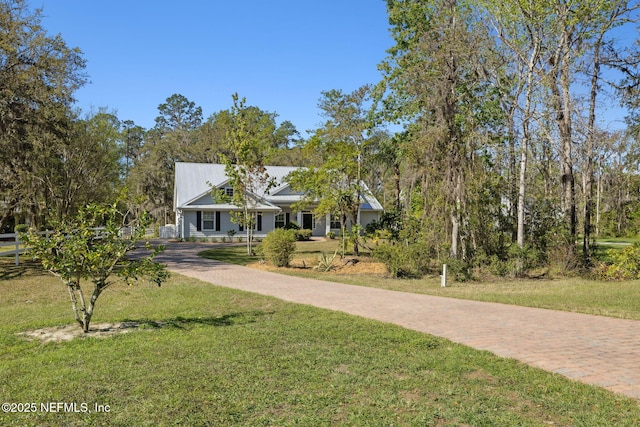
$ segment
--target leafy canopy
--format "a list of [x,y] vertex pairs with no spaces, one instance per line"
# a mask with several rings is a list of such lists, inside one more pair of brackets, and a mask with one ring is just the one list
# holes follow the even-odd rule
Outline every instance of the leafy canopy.
[[[149,251],[146,256],[136,257],[126,256],[138,248],[138,242],[144,239],[146,228],[150,223],[150,217],[145,214],[127,223],[128,216],[119,211],[117,202],[109,205],[101,205],[91,204],[80,210],[75,217],[55,222],[54,232],[41,233],[33,230],[21,233],[21,238],[25,243],[31,255],[40,261],[45,269],[59,278],[67,287],[70,294],[76,320],[86,333],[88,331],[95,303],[101,293],[119,279],[129,284],[140,279],[145,278],[159,286],[169,277],[164,265],[153,262],[153,258],[164,248],[152,247],[147,241],[144,247]],[[94,287],[90,301],[85,300],[82,287],[89,281]]]

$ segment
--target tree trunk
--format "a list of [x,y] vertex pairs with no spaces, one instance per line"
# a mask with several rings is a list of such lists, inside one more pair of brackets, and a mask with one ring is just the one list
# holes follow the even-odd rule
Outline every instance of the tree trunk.
[[600,233],[599,225],[600,219],[601,192],[602,182],[602,168],[600,165],[598,168],[598,175],[596,189],[596,214],[595,229],[595,233],[596,237],[599,237]]
[[460,230],[460,222],[458,216],[457,208],[454,208],[451,217],[452,228],[451,241],[451,258],[457,258],[458,256],[459,250],[458,246]]
[[525,211],[526,180],[527,158],[528,142],[527,138],[523,138],[523,143],[521,149],[520,172],[518,192],[517,222],[517,244],[520,248],[524,248],[524,233]]
[[453,192],[455,199],[451,215],[452,230],[451,239],[451,256],[454,258],[458,258],[461,254],[461,248],[464,252],[464,247],[460,247],[462,242],[460,237],[462,224],[462,208],[463,204],[462,195],[462,171],[457,171],[455,178],[455,187]]
[[526,175],[529,145],[531,138],[529,125],[531,117],[534,77],[535,68],[538,61],[540,42],[537,38],[532,40],[533,48],[527,64],[527,79],[526,96],[524,114],[522,125],[523,133],[520,164],[520,171],[518,193],[518,208],[517,212],[518,216],[517,229],[517,243],[520,248],[524,248],[524,232],[525,210],[526,182]]
[[70,297],[72,303],[72,307],[74,314],[75,320],[84,331],[84,325],[83,320],[80,314],[75,293],[75,290],[80,286],[72,282],[68,282],[67,287]]
[[13,215],[16,207],[18,203],[18,199],[12,199],[7,205],[7,207],[2,216],[0,219],[0,233],[1,233]]
[[573,170],[572,147],[572,129],[570,88],[571,58],[570,48],[571,30],[567,29],[563,34],[553,61],[555,67],[550,74],[554,80],[550,84],[552,95],[552,104],[556,113],[555,119],[560,137],[561,159],[562,210],[568,233],[567,247],[568,253],[575,255],[576,221],[575,181]]
[[83,332],[88,333],[90,329],[90,324],[94,310],[95,304],[98,298],[102,291],[105,287],[104,283],[96,283],[90,301],[83,314]]
[[[624,9],[621,2],[611,13],[608,23],[603,26],[594,44],[593,53],[593,68],[591,82],[589,105],[589,113],[586,142],[587,146],[587,161],[586,170],[584,224],[583,255],[585,264],[591,265],[591,248],[590,244],[592,229],[592,218],[594,207],[593,194],[594,166],[595,124],[595,113],[598,90],[598,86],[601,64],[601,52],[603,39],[605,34],[611,27],[617,18],[619,13],[623,13]],[[598,180],[598,196],[596,202],[596,231],[599,218],[599,201],[600,183]]]
[[394,205],[398,213],[401,209],[401,202],[400,193],[401,195],[400,186],[400,166],[399,162],[394,162],[393,168],[394,176],[394,193],[395,201]]
[[518,188],[518,178],[516,152],[515,142],[516,140],[516,135],[514,117],[513,117],[515,109],[513,109],[509,114],[508,161],[509,191],[509,214],[512,241],[517,241],[518,207],[518,199],[519,195]]

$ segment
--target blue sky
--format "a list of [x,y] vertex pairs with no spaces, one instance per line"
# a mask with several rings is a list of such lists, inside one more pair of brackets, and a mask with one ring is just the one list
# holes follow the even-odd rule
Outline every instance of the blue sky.
[[247,0],[228,1],[212,0],[155,1],[131,0],[92,1],[86,0],[31,0],[31,6],[43,8],[42,26],[51,34],[61,34],[68,46],[80,48],[84,53],[90,82],[76,93],[77,106],[86,112],[102,107],[115,111],[121,120],[131,120],[146,128],[151,128],[158,114],[157,107],[173,94],[181,94],[201,107],[205,118],[232,105],[232,94],[237,91],[249,104],[279,115],[278,120],[289,120],[302,132],[316,127],[321,121],[317,104],[323,90],[338,89],[349,92],[364,84],[379,82],[380,76],[377,67],[393,43],[389,34],[385,0],[324,0],[320,1],[286,0],[267,1]]

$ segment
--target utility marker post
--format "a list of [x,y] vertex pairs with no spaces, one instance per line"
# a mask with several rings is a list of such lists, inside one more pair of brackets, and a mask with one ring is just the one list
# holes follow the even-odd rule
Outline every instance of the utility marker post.
[[447,265],[445,264],[443,264],[443,269],[441,277],[441,287],[446,287],[447,275]]

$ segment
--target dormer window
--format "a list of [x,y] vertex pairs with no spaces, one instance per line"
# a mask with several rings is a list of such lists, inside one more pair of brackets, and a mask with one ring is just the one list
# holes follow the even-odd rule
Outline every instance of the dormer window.
[[218,190],[219,195],[224,199],[225,198],[232,198],[234,194],[234,190],[233,187],[222,187],[218,188]]

